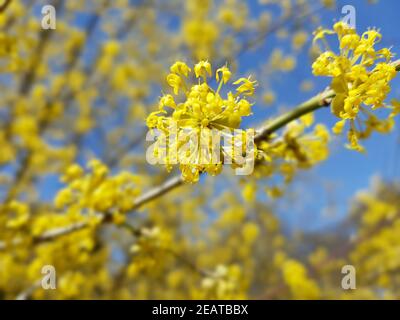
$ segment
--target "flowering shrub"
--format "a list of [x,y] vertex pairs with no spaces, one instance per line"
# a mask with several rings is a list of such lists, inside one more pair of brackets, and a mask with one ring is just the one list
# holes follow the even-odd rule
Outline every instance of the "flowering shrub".
[[[388,133],[394,128],[400,105],[395,88],[400,63],[394,59],[396,47],[387,47],[378,29],[370,29],[360,34],[340,21],[330,29],[318,28],[310,42],[314,24],[334,14],[335,1],[252,1],[222,0],[128,1],[124,0],[52,1],[57,13],[56,29],[43,30],[40,23],[41,1],[8,0],[0,4],[0,146],[0,299],[272,299],[399,298],[399,187],[397,183],[374,180],[370,188],[356,195],[340,227],[290,233],[290,222],[305,222],[311,229],[318,221],[309,215],[294,217],[293,208],[329,213],[335,206],[329,193],[324,204],[323,190],[312,181],[318,178],[313,169],[339,151],[332,148],[328,122],[334,121],[333,134],[347,133],[349,149],[364,150],[359,141],[370,137],[373,132]],[[338,283],[341,267],[348,263],[357,268],[357,290],[344,292]],[[56,269],[56,290],[46,290],[41,284],[45,265]],[[332,177],[346,172],[335,159],[329,165]],[[148,131],[156,136],[150,148],[145,142]],[[329,77],[329,88],[323,89],[321,77]],[[315,77],[307,78],[301,67],[311,70]],[[312,207],[303,206],[307,198],[312,198]],[[293,106],[301,94],[305,101]],[[312,61],[307,62],[307,51]]]

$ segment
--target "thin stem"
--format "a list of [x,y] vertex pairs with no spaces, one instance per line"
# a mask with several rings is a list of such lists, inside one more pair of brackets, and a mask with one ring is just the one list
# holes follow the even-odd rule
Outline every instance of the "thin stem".
[[304,115],[314,111],[322,107],[330,105],[331,100],[335,95],[334,90],[328,90],[324,92],[315,96],[301,104],[292,110],[280,116],[268,123],[263,127],[259,130],[255,137],[255,143],[258,143],[267,138],[269,135],[283,127],[292,121]]
[[[331,99],[334,95],[334,91],[330,90],[317,95],[296,107],[292,110],[284,114],[267,124],[259,130],[255,138],[255,142],[258,143],[293,120],[303,115],[311,112],[329,104]],[[133,207],[132,211],[136,210],[155,199],[156,199],[184,184],[184,182],[181,176],[177,176],[168,180],[161,185],[153,188],[137,198]],[[85,228],[89,225],[87,222],[79,222],[66,227],[62,227],[50,230],[33,239],[33,244],[36,244],[46,242],[64,235],[67,235]],[[0,250],[4,250],[6,248],[6,244],[0,241]],[[111,220],[104,216],[101,221],[101,223],[107,223]],[[18,244],[18,241],[12,241],[13,245]]]
[[[183,180],[180,176],[176,176],[166,181],[165,183],[150,190],[137,198],[132,209],[132,211],[139,209],[140,207],[156,198],[160,197],[171,190],[172,190],[183,184]],[[47,242],[52,240],[61,236],[68,235],[75,232],[83,229],[89,226],[89,222],[78,222],[65,227],[61,227],[49,230],[38,236],[34,237],[32,243],[37,244]],[[100,223],[103,224],[107,223],[111,221],[106,214],[101,219]],[[0,251],[6,249],[7,245],[5,242],[0,242]],[[20,239],[16,239],[11,242],[11,245],[17,245],[21,243]]]
[[397,72],[398,71],[399,73],[400,69],[400,59],[397,60],[393,62],[392,63],[393,66],[395,66]]

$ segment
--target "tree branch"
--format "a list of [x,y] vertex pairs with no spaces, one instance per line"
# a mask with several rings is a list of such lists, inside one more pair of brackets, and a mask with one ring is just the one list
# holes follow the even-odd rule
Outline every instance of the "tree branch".
[[[271,134],[282,128],[292,121],[304,115],[326,106],[330,104],[332,99],[335,95],[334,90],[325,90],[325,91],[317,95],[295,107],[294,109],[276,118],[258,130],[254,140],[256,144],[267,138]],[[181,176],[177,176],[168,180],[161,185],[153,188],[137,198],[131,211],[136,210],[151,201],[158,198],[184,184],[184,182]],[[88,222],[80,222],[66,227],[62,227],[50,230],[35,238],[33,242],[35,244],[41,243],[52,240],[61,236],[69,234],[83,229],[88,226]],[[392,63],[396,67],[396,71],[400,71],[400,59]],[[112,220],[107,218],[107,214],[102,217],[101,223],[107,223]],[[5,242],[0,242],[0,250],[4,250],[6,246]],[[18,241],[14,240],[11,244],[18,244]]]
[[327,90],[322,93],[315,96],[301,104],[289,112],[285,113],[268,123],[263,127],[259,129],[254,139],[254,141],[256,144],[267,138],[271,134],[276,131],[280,129],[292,121],[304,115],[314,111],[322,107],[330,105],[331,100],[335,95],[334,90]]
[[12,0],[5,0],[4,2],[0,7],[0,12],[4,12],[10,4],[11,4]]

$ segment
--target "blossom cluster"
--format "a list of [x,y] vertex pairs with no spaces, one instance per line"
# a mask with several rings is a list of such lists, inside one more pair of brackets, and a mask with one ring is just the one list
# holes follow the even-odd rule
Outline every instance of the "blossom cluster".
[[[167,82],[173,89],[175,95],[167,94],[161,97],[159,103],[159,110],[151,113],[147,118],[147,126],[151,129],[157,129],[164,134],[164,140],[172,136],[171,128],[176,127],[178,136],[184,135],[187,130],[196,133],[205,140],[210,141],[210,149],[212,144],[213,133],[225,132],[224,138],[233,140],[232,146],[237,142],[233,136],[233,131],[239,128],[242,118],[251,115],[251,102],[246,98],[254,94],[256,82],[248,78],[241,78],[232,83],[236,86],[235,92],[229,91],[225,98],[221,94],[221,90],[224,84],[227,84],[231,77],[231,72],[226,65],[216,70],[215,77],[219,88],[213,89],[209,83],[213,80],[207,79],[213,75],[211,64],[207,61],[201,61],[194,66],[194,76],[197,80],[197,84],[189,85],[190,76],[193,76],[192,71],[184,62],[178,61],[172,65],[170,69],[171,73],[167,76]],[[216,160],[210,159],[206,165],[201,157],[201,152],[191,152],[182,146],[188,141],[176,141],[175,145],[169,144],[170,149],[176,148],[180,157],[179,162],[183,177],[186,181],[195,182],[199,179],[199,173],[206,172],[212,175],[220,174],[224,162],[223,157],[233,158],[232,165],[240,166],[231,153],[227,155],[225,150],[221,149],[222,156]],[[171,164],[177,159],[171,159],[167,152],[165,162],[170,170]],[[159,153],[161,148],[155,145],[154,152]],[[164,143],[163,139],[158,139],[159,144]],[[183,99],[178,95],[183,94]],[[247,140],[242,145],[247,145]]]
[[88,163],[89,172],[85,172],[83,168],[77,164],[71,165],[61,179],[68,184],[65,188],[59,191],[55,199],[55,204],[56,208],[69,208],[70,210],[87,211],[88,214],[105,213],[111,214],[116,218],[134,208],[135,199],[139,194],[141,190],[138,186],[139,181],[138,177],[128,172],[122,172],[114,176],[109,176],[109,170],[106,165],[102,163],[98,160],[94,159]]
[[[380,33],[374,29],[364,32],[361,36],[357,34],[355,29],[351,28],[341,21],[334,25],[333,30],[321,29],[315,33],[314,42],[321,41],[325,44],[325,51],[319,55],[312,66],[314,75],[332,77],[331,87],[336,93],[331,105],[332,113],[340,119],[333,128],[334,134],[341,134],[347,122],[351,125],[348,132],[349,148],[362,151],[363,147],[358,143],[359,139],[365,139],[374,131],[385,133],[390,131],[394,125],[393,116],[399,112],[394,108],[385,119],[378,118],[374,111],[379,108],[393,108],[385,105],[385,100],[390,90],[390,82],[396,75],[396,68],[391,61],[393,55],[390,49],[384,48],[378,50],[375,46],[379,43],[382,37]],[[337,54],[330,50],[325,35],[336,34],[338,38],[341,53]]]

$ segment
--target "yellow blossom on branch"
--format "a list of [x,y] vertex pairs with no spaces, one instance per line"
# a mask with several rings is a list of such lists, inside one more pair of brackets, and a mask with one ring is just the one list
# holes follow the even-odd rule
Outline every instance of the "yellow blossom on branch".
[[[236,144],[240,139],[233,138],[233,131],[239,128],[242,117],[251,115],[251,102],[241,96],[253,96],[255,89],[256,81],[252,81],[248,78],[241,78],[232,84],[237,86],[236,93],[228,92],[225,98],[220,94],[223,84],[227,83],[232,74],[226,65],[216,70],[215,77],[218,83],[218,89],[213,89],[207,82],[207,78],[212,75],[212,67],[208,61],[201,61],[194,66],[194,73],[199,83],[191,85],[187,83],[190,76],[191,68],[179,60],[170,68],[171,72],[167,77],[167,82],[173,89],[175,95],[167,94],[161,97],[159,103],[159,110],[151,113],[147,118],[147,126],[151,129],[159,129],[165,137],[159,137],[153,153],[158,157],[163,151],[161,147],[161,143],[167,143],[169,150],[176,148],[178,155],[174,157],[167,152],[165,162],[169,170],[175,159],[180,164],[183,178],[190,182],[196,182],[199,177],[199,173],[205,171],[213,175],[220,174],[225,157],[229,156],[224,149],[217,149],[218,159],[214,159],[212,149],[214,145],[215,134],[220,135]],[[188,135],[181,141],[172,142],[173,133],[171,127],[176,126],[176,135],[182,137],[186,129],[200,134],[201,139],[207,140],[206,147],[207,151],[201,155],[200,146],[195,146],[194,153],[183,146],[191,139]],[[177,97],[179,92],[184,92],[185,96],[183,100]],[[239,163],[233,159],[233,167],[241,167]],[[244,136],[246,143],[248,142]]]
[[[333,128],[334,134],[339,134],[343,131],[346,124],[350,124],[348,135],[349,144],[347,146],[351,149],[362,151],[363,147],[358,143],[359,139],[365,139],[374,131],[385,133],[390,131],[394,124],[393,116],[389,116],[385,119],[378,118],[373,112],[379,108],[389,108],[384,102],[390,90],[390,82],[396,75],[396,68],[391,61],[393,55],[389,48],[376,49],[376,44],[380,42],[382,35],[376,30],[372,29],[365,32],[361,35],[341,21],[334,25],[333,30],[320,30],[315,33],[314,42],[321,40],[325,43],[325,51],[321,53],[312,65],[313,73],[317,76],[325,76],[332,77],[331,87],[337,93],[331,104],[332,113],[341,119]],[[337,34],[340,48],[340,55],[328,49],[325,35]]]
[[133,208],[135,198],[140,194],[140,189],[138,186],[139,178],[128,172],[122,172],[114,176],[110,177],[108,167],[98,160],[94,159],[88,163],[88,172],[78,165],[74,164],[67,168],[62,180],[68,184],[65,188],[59,191],[55,199],[55,206],[58,208],[71,208],[78,211],[87,210],[89,214],[106,213],[117,215],[121,213],[125,213]]

